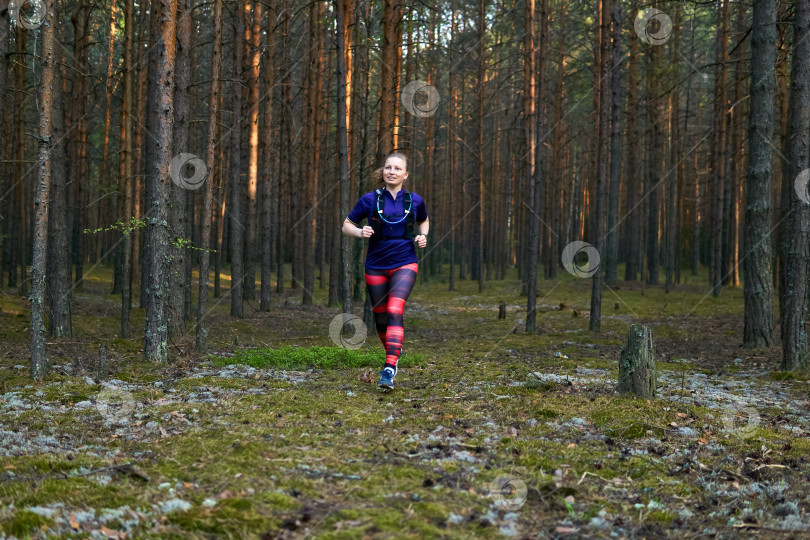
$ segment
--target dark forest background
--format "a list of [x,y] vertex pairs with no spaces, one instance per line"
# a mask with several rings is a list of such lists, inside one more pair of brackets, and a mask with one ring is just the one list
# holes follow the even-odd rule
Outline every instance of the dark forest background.
[[208,297],[229,297],[233,317],[245,317],[245,301],[267,310],[285,285],[300,290],[302,304],[312,303],[315,287],[328,288],[328,303],[349,312],[364,302],[363,244],[340,234],[340,225],[359,195],[375,187],[367,180],[391,150],[409,155],[409,188],[426,198],[431,224],[430,243],[420,254],[420,279],[474,279],[481,289],[515,267],[528,295],[526,331],[536,331],[537,278],[554,279],[565,266],[564,248],[576,240],[590,243],[601,265],[593,277],[590,329],[600,330],[602,290],[630,280],[670,289],[707,271],[712,295],[742,285],[745,297],[744,345],[757,347],[781,344],[785,370],[806,368],[810,139],[810,3],[769,0],[688,2],[503,0],[149,1],[31,0],[4,6],[0,26],[0,288],[31,298],[32,377],[46,371],[44,336],[71,337],[71,302],[87,273],[100,264],[114,268],[113,292],[121,295],[121,337],[129,337],[131,306],[145,308],[144,358],[168,361],[168,337],[194,331],[197,351],[205,352]]

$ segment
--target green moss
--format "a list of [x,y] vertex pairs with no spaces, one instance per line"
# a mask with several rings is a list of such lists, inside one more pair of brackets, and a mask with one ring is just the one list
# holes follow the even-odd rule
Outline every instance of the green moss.
[[[285,346],[275,348],[247,349],[240,349],[230,358],[211,356],[216,365],[222,366],[230,364],[244,364],[259,368],[267,368],[271,367],[298,370],[311,368],[330,369],[358,367],[378,367],[381,361],[379,352],[366,349],[353,350],[340,347],[324,347],[320,346],[304,347]],[[402,357],[399,363],[400,367],[411,367],[424,364],[424,358],[419,353],[409,353]]]
[[789,381],[804,380],[808,380],[808,375],[806,374],[795,372],[777,371],[773,371],[768,374],[768,379],[775,381]]
[[653,521],[664,524],[670,524],[678,517],[675,513],[667,511],[658,510],[654,510],[647,515],[647,519]]
[[20,510],[6,523],[0,523],[0,530],[1,530],[11,535],[23,538],[27,538],[40,531],[42,525],[51,525],[53,521],[43,516],[27,510]]

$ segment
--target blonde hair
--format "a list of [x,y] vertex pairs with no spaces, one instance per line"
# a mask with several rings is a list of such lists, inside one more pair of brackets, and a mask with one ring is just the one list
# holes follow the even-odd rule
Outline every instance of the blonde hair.
[[[374,170],[371,174],[369,178],[369,182],[372,187],[380,187],[384,185],[383,175],[384,165]],[[398,152],[390,153],[385,157],[384,162],[391,157],[395,157],[403,160],[405,164],[405,170],[408,171],[408,159],[406,155]]]

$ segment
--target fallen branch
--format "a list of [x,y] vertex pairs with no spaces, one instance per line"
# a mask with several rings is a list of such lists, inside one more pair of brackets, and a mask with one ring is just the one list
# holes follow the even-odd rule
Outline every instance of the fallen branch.
[[75,477],[86,476],[109,470],[115,470],[146,481],[151,483],[151,478],[134,464],[132,463],[124,463],[126,464],[121,464],[104,467],[73,475],[62,474],[61,478],[65,479]]
[[607,483],[620,484],[625,482],[625,479],[620,479],[616,478],[612,479],[606,479],[594,473],[588,472],[590,471],[585,471],[580,479],[577,484],[577,485],[581,484],[584,480],[586,476],[593,476],[602,480]]

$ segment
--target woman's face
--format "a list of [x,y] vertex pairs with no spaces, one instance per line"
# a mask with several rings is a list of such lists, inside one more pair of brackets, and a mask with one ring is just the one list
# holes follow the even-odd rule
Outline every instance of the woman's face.
[[401,158],[392,156],[387,159],[384,166],[383,177],[386,185],[394,187],[401,184],[408,176],[405,161]]

